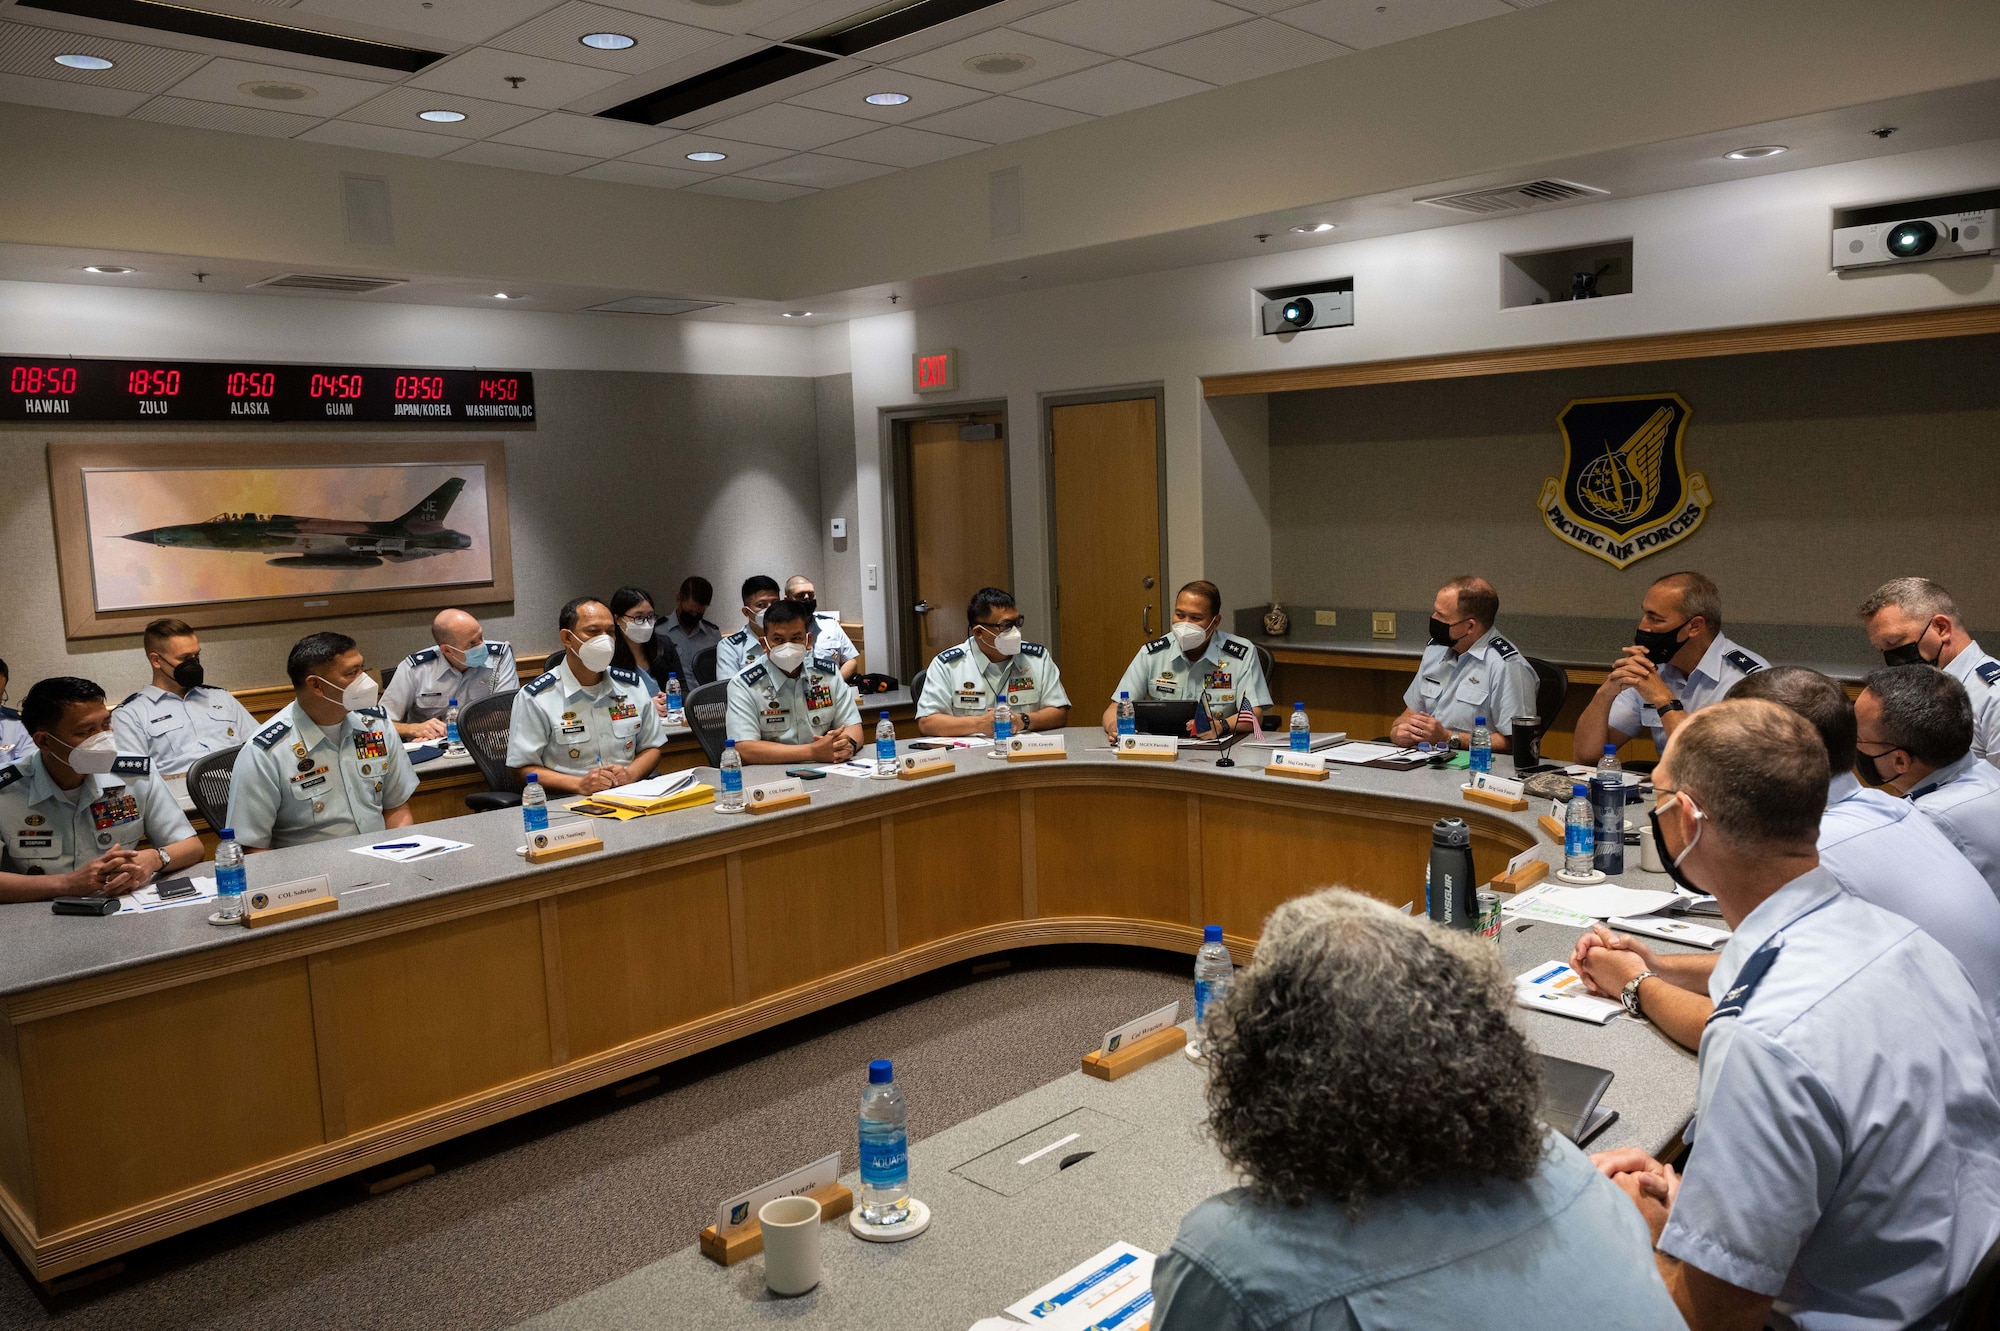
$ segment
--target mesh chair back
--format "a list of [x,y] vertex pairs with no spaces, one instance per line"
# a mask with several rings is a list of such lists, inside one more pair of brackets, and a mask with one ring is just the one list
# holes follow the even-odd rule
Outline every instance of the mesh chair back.
[[1252,644],[1255,648],[1259,660],[1262,673],[1268,688],[1273,682],[1274,660],[1269,650],[1260,644]]
[[[1567,697],[1568,681],[1565,671],[1548,661],[1530,656],[1526,658],[1537,677],[1536,703],[1537,715],[1542,719],[1544,733],[1551,728]],[[1497,724],[1505,725],[1512,721],[1510,717],[1504,720],[1494,718]]]
[[[687,722],[701,746],[709,766],[719,766],[726,733],[728,681],[711,681],[700,685],[687,697],[684,707]],[[713,664],[712,649],[704,654]]]
[[690,668],[690,672],[697,685],[705,685],[715,682],[717,663],[717,646],[710,646],[699,652]]
[[192,765],[186,776],[186,789],[199,814],[212,830],[219,834],[227,825],[228,807],[233,767],[241,745],[205,754]]
[[913,699],[921,701],[926,684],[927,668],[918,672],[910,682],[910,690]]
[[507,765],[507,753],[511,724],[512,707],[518,690],[511,690],[480,700],[461,710],[459,720],[459,734],[476,766],[492,791],[519,793],[524,784]]

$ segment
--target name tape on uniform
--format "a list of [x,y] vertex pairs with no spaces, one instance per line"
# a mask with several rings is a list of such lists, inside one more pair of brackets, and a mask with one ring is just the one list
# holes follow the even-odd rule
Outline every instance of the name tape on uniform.
[[1175,1025],[1178,1021],[1179,1003],[1177,999],[1156,1010],[1107,1032],[1101,1047],[1104,1054],[1109,1055],[1139,1040]]
[[717,1215],[717,1232],[749,1223],[765,1203],[779,1198],[803,1194],[839,1181],[840,1152],[834,1152],[816,1161],[770,1180],[720,1203]]

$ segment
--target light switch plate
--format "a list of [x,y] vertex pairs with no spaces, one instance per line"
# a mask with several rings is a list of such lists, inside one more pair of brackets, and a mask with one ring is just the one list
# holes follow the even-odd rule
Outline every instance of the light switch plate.
[[1379,639],[1394,639],[1397,635],[1395,612],[1372,612],[1373,637]]
[[845,539],[847,535],[847,524],[845,518],[832,518],[831,523],[831,538],[836,540]]
[[870,563],[866,568],[866,583],[869,590],[878,590],[878,566]]
[[1315,610],[1315,625],[1320,626],[1337,626],[1337,612],[1332,610]]

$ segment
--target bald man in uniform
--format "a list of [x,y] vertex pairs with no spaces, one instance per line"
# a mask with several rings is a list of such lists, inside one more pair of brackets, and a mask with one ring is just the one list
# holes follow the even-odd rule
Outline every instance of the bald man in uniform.
[[464,610],[453,608],[441,611],[432,622],[434,646],[409,655],[396,672],[382,697],[382,705],[402,739],[420,741],[442,739],[446,733],[445,714],[454,698],[462,712],[474,702],[519,687],[518,672],[509,643],[485,640],[480,622]]

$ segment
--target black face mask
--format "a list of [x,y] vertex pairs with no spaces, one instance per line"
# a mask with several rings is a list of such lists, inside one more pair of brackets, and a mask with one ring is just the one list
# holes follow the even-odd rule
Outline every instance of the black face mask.
[[[1689,891],[1704,895],[1710,895],[1690,880],[1676,862],[1677,857],[1670,855],[1663,836],[1657,811],[1649,811],[1648,815],[1656,845],[1666,872],[1673,882]],[[1684,854],[1689,847],[1683,847]]]
[[677,620],[684,629],[690,631],[697,627],[702,618],[702,612],[677,611]]
[[1684,644],[1676,635],[1692,621],[1684,620],[1682,624],[1672,629],[1663,631],[1649,631],[1642,628],[1635,631],[1633,643],[1645,649],[1649,659],[1656,667],[1666,665]]
[[798,605],[809,617],[815,614],[817,610],[817,602],[815,597],[803,597],[795,600],[794,604]]
[[1449,647],[1453,645],[1451,634],[1452,624],[1433,616],[1428,620],[1429,641],[1432,646]]
[[[1896,778],[1892,775],[1883,775],[1880,766],[1880,759],[1888,757],[1888,752],[1877,757],[1857,752],[1854,769],[1857,775],[1866,785],[1877,788],[1882,788],[1891,784]],[[1897,751],[1891,748],[1890,753]]]
[[200,686],[204,681],[204,670],[198,655],[184,659],[175,666],[172,672],[172,676],[176,684],[184,690],[191,690]]
[[1938,660],[1925,658],[1921,651],[1922,634],[1918,639],[1884,651],[1882,655],[1886,665],[1893,667],[1911,665],[1936,665]]

